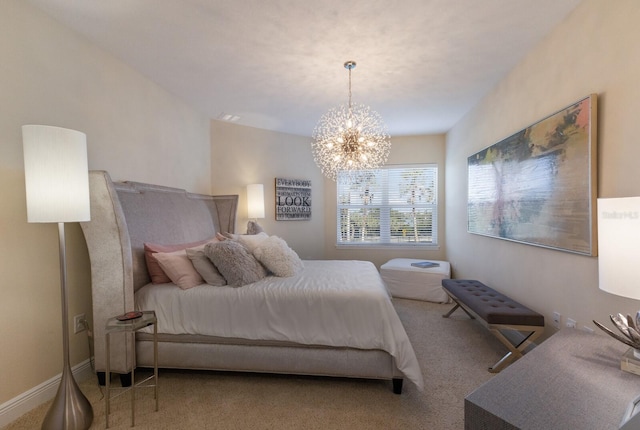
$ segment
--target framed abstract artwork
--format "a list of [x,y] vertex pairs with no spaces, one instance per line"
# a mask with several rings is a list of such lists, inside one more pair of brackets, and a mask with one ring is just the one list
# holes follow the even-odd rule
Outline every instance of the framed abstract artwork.
[[275,178],[276,220],[282,220],[286,221],[297,220],[307,220],[311,219],[311,180],[299,179]]
[[598,255],[595,231],[596,173],[597,160],[596,141],[596,126],[597,96],[593,94],[468,157],[468,232],[477,234],[591,256]]

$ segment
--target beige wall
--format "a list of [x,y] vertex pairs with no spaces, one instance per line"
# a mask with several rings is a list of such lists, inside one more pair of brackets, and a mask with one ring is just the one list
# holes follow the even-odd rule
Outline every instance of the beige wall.
[[585,0],[568,18],[516,67],[491,93],[448,133],[446,185],[447,241],[448,256],[457,277],[480,279],[544,314],[548,324],[554,311],[577,320],[579,328],[585,325],[594,328],[591,319],[607,322],[610,313],[636,313],[639,302],[607,294],[598,289],[597,259],[469,234],[466,227],[466,157],[591,93],[599,93],[598,127],[599,197],[640,196],[640,179],[637,161],[640,157],[640,123],[637,118],[640,107],[639,89],[640,65],[640,2],[629,0],[610,2],[599,0]]
[[389,248],[336,248],[336,242],[337,220],[336,216],[337,206],[336,187],[335,182],[325,178],[325,195],[326,207],[324,212],[325,216],[325,259],[354,259],[371,261],[379,267],[391,258],[412,258],[442,260],[446,260],[445,235],[445,226],[446,222],[444,212],[445,200],[445,135],[426,135],[424,136],[404,136],[392,137],[392,143],[390,155],[387,164],[402,164],[433,163],[438,164],[439,206],[439,219],[438,234],[440,242],[438,249],[411,249],[395,247]]
[[[265,200],[266,218],[258,221],[268,233],[280,236],[304,259],[360,259],[374,262],[377,266],[394,257],[445,259],[444,240],[438,249],[426,251],[391,249],[336,249],[335,241],[336,223],[336,183],[323,177],[312,156],[309,137],[304,137],[273,132],[212,120],[211,125],[212,157],[212,181],[214,194],[240,194],[237,231],[245,233],[247,220],[246,209],[246,184],[263,183],[265,187]],[[441,221],[439,236],[444,239],[444,208],[445,135],[428,136],[409,136],[392,138],[392,148],[388,164],[417,163],[437,163],[439,167],[440,202],[442,206],[439,214]],[[275,221],[275,198],[274,181],[275,177],[287,177],[312,180],[312,221]]]
[[[62,347],[57,228],[51,224],[27,224],[26,217],[21,130],[22,124],[46,124],[76,129],[87,133],[89,168],[108,170],[114,179],[127,179],[179,187],[198,192],[210,192],[210,165],[209,120],[204,117],[119,61],[55,22],[22,0],[1,0],[0,5],[0,180],[2,184],[2,204],[0,208],[0,272],[2,276],[2,297],[0,304],[0,404],[29,390],[60,373],[62,368]],[[90,274],[86,246],[78,224],[68,224],[67,232],[70,302],[69,316],[84,312],[91,317]],[[86,333],[71,335],[71,361],[74,365],[89,358]]]
[[[236,230],[243,234],[246,230],[247,216],[246,185],[254,183],[264,184],[265,202],[265,219],[258,220],[268,234],[281,236],[303,259],[322,259],[324,248],[324,219],[326,212],[324,193],[324,184],[320,170],[315,165],[311,152],[310,138],[274,132],[213,120],[211,124],[212,170],[213,194],[236,194],[240,195]],[[312,218],[308,221],[275,221],[275,177],[301,179],[310,179],[312,184]]]

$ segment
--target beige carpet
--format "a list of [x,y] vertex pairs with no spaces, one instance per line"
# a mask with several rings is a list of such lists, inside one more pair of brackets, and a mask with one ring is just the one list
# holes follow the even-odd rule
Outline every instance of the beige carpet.
[[[399,396],[392,393],[391,382],[379,381],[214,372],[160,371],[160,411],[154,412],[153,389],[138,390],[136,413],[136,429],[419,429],[464,429],[464,397],[492,377],[486,369],[506,353],[506,348],[476,321],[471,320],[459,309],[449,320],[441,317],[452,306],[418,301],[394,299],[395,306],[415,349],[425,379],[425,391],[421,393],[409,382],[405,381],[403,393]],[[95,378],[80,383],[81,388],[93,405],[94,419],[91,429],[105,429],[104,398]],[[130,429],[130,398],[128,394],[113,400],[110,429]],[[4,430],[38,429],[50,404],[44,404],[7,426]],[[146,376],[140,371],[137,376]]]

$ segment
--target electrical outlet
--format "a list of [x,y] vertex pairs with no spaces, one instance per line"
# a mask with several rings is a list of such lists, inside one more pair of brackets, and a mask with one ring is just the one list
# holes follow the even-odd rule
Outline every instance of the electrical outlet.
[[568,318],[566,322],[566,327],[571,328],[576,328],[576,321],[571,318]]
[[76,334],[86,330],[87,327],[85,325],[86,319],[86,315],[83,313],[75,316],[73,321],[74,323],[74,333]]
[[553,326],[559,329],[560,327],[561,318],[561,314],[558,312],[554,312],[553,315]]

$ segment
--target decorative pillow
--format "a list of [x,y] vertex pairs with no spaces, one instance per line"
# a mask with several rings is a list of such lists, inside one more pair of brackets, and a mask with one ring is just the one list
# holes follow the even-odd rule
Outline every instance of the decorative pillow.
[[[216,239],[221,241],[228,240],[234,240],[239,242],[247,248],[251,253],[253,250],[260,242],[269,237],[267,233],[263,232],[253,235],[254,234],[247,234],[245,235],[226,232],[221,234],[219,233],[216,234]],[[220,237],[217,235],[220,234]]]
[[160,266],[171,280],[174,283],[182,289],[188,289],[204,283],[203,279],[196,270],[187,255],[187,253],[185,249],[168,253],[154,253],[153,255],[157,260]]
[[[227,284],[225,279],[218,270],[209,258],[205,255],[204,250],[205,245],[186,249],[187,256],[191,261],[194,267],[207,284],[214,286],[223,286]],[[215,239],[208,243],[214,243],[219,240]]]
[[266,233],[262,232],[254,235],[235,235],[235,239],[239,241],[243,245],[251,252],[265,240],[269,237]]
[[247,226],[247,230],[246,234],[249,235],[256,235],[256,234],[264,232],[263,228],[255,221],[248,221]]
[[243,245],[236,241],[232,240],[227,240],[219,242],[210,243],[204,246],[204,254],[209,258],[226,280],[228,285],[236,287],[241,286],[255,282],[267,276],[267,271],[260,263]]
[[171,282],[171,280],[159,265],[157,259],[152,255],[155,253],[168,253],[205,244],[212,239],[208,239],[190,243],[167,245],[163,245],[150,243],[144,243],[145,258],[147,267],[152,283],[156,284],[167,283]]
[[304,265],[295,251],[289,247],[284,240],[276,236],[271,236],[260,243],[253,251],[254,256],[270,271],[276,276],[281,277],[288,277],[296,275],[303,270]]

